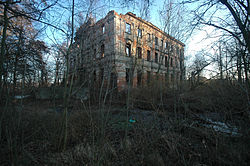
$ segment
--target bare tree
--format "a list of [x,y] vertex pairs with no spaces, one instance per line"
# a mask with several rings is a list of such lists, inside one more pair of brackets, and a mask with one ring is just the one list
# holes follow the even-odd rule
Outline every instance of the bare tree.
[[187,5],[191,4],[197,6],[192,11],[193,17],[192,25],[197,28],[200,28],[204,26],[211,26],[218,30],[218,34],[222,34],[222,31],[225,38],[234,38],[240,44],[244,51],[242,59],[246,63],[243,63],[245,72],[245,78],[248,79],[247,73],[249,72],[248,65],[249,64],[247,56],[249,56],[250,48],[250,18],[249,20],[250,10],[249,1],[243,0],[234,0],[230,1],[224,0],[215,1],[211,0],[207,1],[201,0],[183,0],[182,3]]
[[214,60],[212,56],[207,51],[203,50],[199,52],[195,55],[195,57],[192,63],[188,66],[188,70],[189,78],[191,89],[193,89],[197,87],[198,84],[199,86],[201,76],[205,69],[207,67],[213,63],[214,63]]
[[189,10],[187,10],[183,4],[178,3],[178,1],[169,0],[165,0],[163,4],[163,6],[158,12],[161,24],[161,28],[162,28],[164,32],[177,39],[184,42],[188,39],[192,32],[192,27],[189,26],[189,20],[188,16],[189,14]]
[[[46,22],[42,21],[42,18],[44,18],[44,12],[52,6],[54,6],[57,2],[57,0],[48,2],[46,1],[10,1],[6,1],[0,2],[0,10],[4,12],[1,15],[1,20],[3,20],[1,30],[3,25],[3,28],[1,41],[1,45],[0,68],[0,96],[3,97],[2,92],[3,94],[3,83],[7,83],[5,77],[12,73],[6,69],[6,63],[11,59],[8,59],[9,52],[8,47],[7,40],[12,39],[13,34],[18,34],[18,41],[13,44],[16,44],[18,49],[17,50],[14,66],[14,84],[16,84],[16,73],[18,61],[17,57],[21,55],[21,48],[22,42],[27,46],[27,42],[22,41],[28,36],[24,36],[24,32],[28,33],[34,31],[35,27],[32,27],[33,21],[41,22],[52,26],[54,26]],[[31,46],[34,41],[28,43],[30,44],[29,49],[31,50]],[[34,40],[37,35],[35,34],[33,39],[30,41]],[[30,67],[29,65],[25,65],[26,67]],[[24,63],[29,62],[25,60]],[[39,32],[34,32],[37,33]]]

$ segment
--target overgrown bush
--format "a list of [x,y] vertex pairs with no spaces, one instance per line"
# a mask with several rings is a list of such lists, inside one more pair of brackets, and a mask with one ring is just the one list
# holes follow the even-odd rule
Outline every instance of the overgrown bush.
[[168,105],[169,104],[167,100],[175,95],[175,90],[168,87],[162,82],[163,81],[155,80],[146,85],[139,87],[133,89],[131,95],[134,107],[151,110],[152,109],[156,110],[163,109],[163,107]]
[[[68,109],[66,149],[62,148],[61,140],[63,136],[65,119],[63,113],[64,109],[58,106],[63,101],[52,102],[40,100],[38,101],[24,101],[23,104],[18,106],[19,103],[8,107],[2,107],[0,113],[0,165],[249,165],[250,133],[249,119],[246,115],[248,106],[247,91],[239,85],[235,85],[227,82],[212,82],[198,86],[195,90],[186,89],[181,91],[177,89],[166,87],[156,81],[147,87],[136,88],[132,90],[131,99],[134,107],[130,110],[126,109],[124,105],[103,105],[102,107],[89,105],[76,100],[70,102],[71,106]],[[218,113],[220,119],[223,123],[235,125],[238,129],[239,135],[235,136],[218,131],[216,131],[211,127],[206,127],[212,123],[199,116],[209,112],[214,113]],[[129,121],[134,117],[135,121]],[[122,97],[127,98],[124,93]],[[136,111],[137,116],[133,115]]]

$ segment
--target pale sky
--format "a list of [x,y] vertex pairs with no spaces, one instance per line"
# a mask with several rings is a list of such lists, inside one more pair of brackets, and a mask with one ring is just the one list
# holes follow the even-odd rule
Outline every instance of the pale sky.
[[[203,31],[195,32],[186,42],[182,41],[186,46],[185,47],[185,55],[188,56],[194,56],[195,54],[203,49],[207,48],[207,46],[211,44],[215,39],[214,40],[210,39],[205,39],[207,36],[207,34],[212,32],[213,30],[214,29],[210,27],[206,27]],[[158,27],[161,28],[161,24],[158,12],[161,8],[162,9],[164,2],[164,0],[154,0],[150,12],[150,19],[149,21]],[[123,8],[121,9],[117,8],[116,11],[116,12],[125,14],[126,13],[130,11],[138,15],[137,10],[132,8],[132,9]]]
[[[185,42],[186,41],[181,41],[186,45],[185,50],[185,56],[188,57],[186,63],[188,65],[197,52],[201,51],[202,49],[206,49],[208,45],[212,43],[215,39],[209,39],[205,40],[204,38],[206,38],[207,34],[212,32],[213,30],[212,28],[208,27],[201,31],[197,32],[193,34],[190,39]],[[132,4],[130,8],[125,7],[121,8],[118,3],[116,4],[108,4],[103,8],[102,9],[103,5],[102,0],[95,0],[97,1],[97,5],[93,7],[98,9],[94,11],[97,13],[93,13],[97,18],[97,19],[102,17],[106,15],[110,10],[114,10],[118,13],[120,13],[124,14],[128,12],[132,12],[139,16],[139,13],[137,8],[138,6]],[[160,24],[161,24],[158,12],[163,6],[164,0],[155,0],[150,8],[150,17],[149,21],[158,27],[161,28]],[[62,19],[61,21],[61,25],[65,24],[65,20],[70,19],[70,11],[64,10],[66,11],[58,11],[55,9],[56,12],[59,12],[59,17],[55,17],[55,20],[59,20]],[[53,36],[51,32],[56,31],[52,28],[50,28],[50,29],[47,33],[47,39],[50,38],[49,40],[54,39],[52,38],[56,37],[60,44],[61,39],[64,39],[65,42],[65,35],[64,35],[60,37],[60,35]],[[83,4],[76,4],[80,6],[81,7],[76,8],[75,12],[84,11],[81,9],[86,9]],[[67,6],[66,2],[67,3],[70,4],[72,0],[65,0],[65,6]],[[52,43],[51,41],[47,43]]]
[[[99,4],[94,7],[98,9],[94,11],[97,13],[94,13],[97,18],[105,16],[108,12],[110,10],[114,10],[118,13],[120,13],[124,14],[128,12],[132,12],[139,16],[138,9],[137,11],[137,6],[132,4],[130,5],[131,7],[129,8],[125,7],[121,8],[118,3],[116,4],[107,3],[109,1],[106,1],[107,6],[106,5],[104,11],[101,7],[103,6],[103,1],[101,0],[96,0],[97,4]],[[182,42],[186,45],[185,49],[186,55],[194,54],[195,52],[200,50],[205,46],[207,42],[203,41],[202,44],[200,41],[204,38],[206,33],[202,32],[200,32],[192,36],[187,42],[183,41]],[[149,21],[158,27],[161,28],[161,24],[158,12],[159,9],[162,9],[164,1],[165,0],[154,0],[152,5],[150,8],[150,19]],[[70,19],[70,12],[66,10],[59,10],[55,9],[56,13],[57,11],[59,16],[52,18],[55,19],[54,23],[58,21],[60,21],[60,23],[62,27],[65,23],[67,19]],[[52,33],[56,31],[58,31],[52,28],[49,28],[49,30],[47,30],[47,39],[48,37],[50,41],[52,39],[55,37],[59,41],[65,38],[65,36],[60,37],[59,35],[53,36]],[[86,10],[84,7],[84,3],[83,5],[79,4],[76,4],[80,6],[75,9],[76,15],[78,14],[76,13],[84,9]],[[65,0],[65,6],[67,6],[67,2],[70,6],[71,1],[72,0]],[[52,43],[50,42],[48,41],[48,43]],[[63,28],[66,30],[68,29]],[[140,0],[143,1],[145,0]]]

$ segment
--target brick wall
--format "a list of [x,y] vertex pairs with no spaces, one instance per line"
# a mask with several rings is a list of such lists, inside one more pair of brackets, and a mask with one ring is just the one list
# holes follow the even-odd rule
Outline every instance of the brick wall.
[[[79,56],[82,61],[79,67],[86,68],[87,75],[90,77],[94,70],[100,76],[100,68],[104,70],[105,79],[109,77],[111,72],[117,76],[117,84],[119,91],[127,87],[126,72],[128,70],[133,71],[133,86],[137,86],[138,79],[141,80],[144,86],[146,83],[147,73],[150,72],[152,76],[151,79],[155,79],[154,75],[159,74],[161,80],[166,77],[169,78],[174,75],[176,79],[180,75],[183,63],[181,61],[181,52],[183,54],[184,44],[161,31],[161,30],[149,22],[137,17],[133,13],[119,14],[114,11],[110,11],[106,17],[96,22],[92,20],[81,26],[76,35],[77,50],[80,50]],[[155,43],[157,39],[159,43]],[[127,44],[127,50],[125,49]]]

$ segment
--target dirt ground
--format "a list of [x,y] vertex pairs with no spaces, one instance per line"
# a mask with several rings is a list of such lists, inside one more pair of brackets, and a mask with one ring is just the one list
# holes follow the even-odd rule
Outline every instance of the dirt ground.
[[127,109],[122,106],[115,106],[99,108],[96,106],[88,107],[86,103],[72,101],[72,106],[68,108],[67,121],[67,126],[65,123],[64,109],[60,102],[25,100],[22,108],[17,101],[14,106],[9,108],[1,117],[5,117],[2,121],[2,126],[8,126],[8,129],[2,130],[0,165],[9,165],[12,163],[15,165],[249,165],[250,161],[249,151],[250,147],[249,136],[249,119],[238,115],[230,119],[220,113],[211,113],[207,112],[199,113],[190,111],[176,112],[168,110],[145,110],[137,108]]

